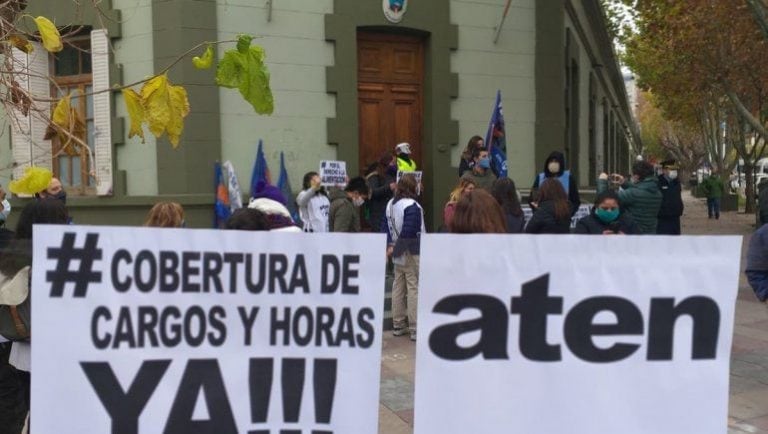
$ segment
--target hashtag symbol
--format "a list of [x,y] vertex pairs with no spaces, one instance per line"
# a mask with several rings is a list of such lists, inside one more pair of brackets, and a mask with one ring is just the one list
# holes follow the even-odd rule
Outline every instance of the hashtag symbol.
[[[51,297],[62,297],[65,285],[69,283],[74,283],[74,297],[85,297],[89,283],[100,283],[102,278],[102,272],[93,270],[94,261],[102,259],[102,250],[98,248],[99,234],[87,234],[84,246],[80,248],[75,247],[76,233],[65,233],[60,248],[48,248],[47,253],[48,260],[56,260],[55,270],[46,272],[46,281],[51,283]],[[76,271],[70,271],[71,260],[80,260]]]

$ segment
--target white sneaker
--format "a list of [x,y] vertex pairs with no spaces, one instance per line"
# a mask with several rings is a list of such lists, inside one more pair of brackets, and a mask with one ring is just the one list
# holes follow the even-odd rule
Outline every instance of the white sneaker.
[[410,334],[410,340],[415,342],[416,340],[416,331],[411,331]]
[[407,328],[394,328],[392,331],[393,336],[397,337],[402,336],[408,333],[408,332]]

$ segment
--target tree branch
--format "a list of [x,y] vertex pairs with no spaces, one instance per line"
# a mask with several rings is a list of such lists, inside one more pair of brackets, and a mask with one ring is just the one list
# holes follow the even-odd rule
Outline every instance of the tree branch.
[[726,94],[736,110],[743,119],[758,133],[762,136],[768,136],[768,130],[746,107],[735,93],[726,87]]

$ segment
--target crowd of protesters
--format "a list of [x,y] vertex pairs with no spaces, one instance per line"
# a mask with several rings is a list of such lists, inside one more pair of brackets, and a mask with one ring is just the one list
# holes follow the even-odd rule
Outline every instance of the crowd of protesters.
[[[636,161],[629,176],[601,174],[596,181],[597,193],[590,213],[577,221],[574,217],[582,204],[577,180],[567,167],[563,152],[553,152],[543,163],[543,170],[535,176],[526,204],[532,212],[527,219],[522,195],[512,178],[497,176],[482,138],[474,135],[461,155],[457,181],[444,206],[440,231],[453,233],[630,235],[647,234],[680,235],[680,217],[683,212],[680,183],[674,161],[664,162],[662,173],[657,173],[652,165],[644,161]],[[401,143],[370,166],[364,177],[349,178],[343,187],[325,188],[317,171],[305,173],[301,190],[296,197],[285,197],[279,188],[263,183],[258,184],[248,206],[234,211],[224,225],[225,230],[270,231],[305,233],[342,232],[350,233],[366,231],[387,233],[387,257],[393,272],[392,304],[393,334],[416,340],[420,244],[421,235],[426,232],[425,214],[421,204],[421,187],[419,179],[411,173],[417,169],[410,144]],[[0,228],[0,247],[28,254],[0,256],[0,289],[20,282],[19,276],[28,275],[31,262],[32,224],[65,224],[71,222],[66,207],[66,195],[59,181],[53,178],[21,212],[16,232]],[[13,331],[18,339],[0,344],[0,421],[8,432],[16,434],[28,429],[30,349],[28,331],[21,328]],[[148,212],[144,226],[161,228],[184,228],[186,224],[184,209],[176,202],[159,202]],[[11,306],[0,290],[0,328],[4,312],[10,309],[28,316],[29,303]],[[764,298],[768,298],[768,275],[750,273],[750,280],[760,286]],[[0,222],[7,218],[11,208],[0,188]],[[710,217],[719,218],[718,200],[710,200]],[[721,186],[713,182],[707,188],[715,197]],[[296,220],[287,207],[295,204],[300,218]],[[756,240],[768,245],[768,231]],[[768,271],[768,259],[755,260]]]

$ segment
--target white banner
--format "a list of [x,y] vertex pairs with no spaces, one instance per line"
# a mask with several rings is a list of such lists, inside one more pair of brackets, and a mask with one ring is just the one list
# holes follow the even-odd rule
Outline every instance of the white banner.
[[261,232],[37,225],[34,229],[32,344],[32,424],[35,434],[170,434],[291,433],[340,434],[377,433],[379,386],[384,290],[385,239],[383,235],[297,234]]
[[346,162],[342,161],[336,161],[324,160],[320,162],[319,171],[322,186],[333,187],[342,187],[346,186],[347,180]]
[[[688,237],[433,235],[422,236],[416,373],[415,434],[452,433],[588,434],[605,433],[638,434],[723,434],[727,433],[729,366],[742,237]],[[480,246],[487,254],[466,254]]]

